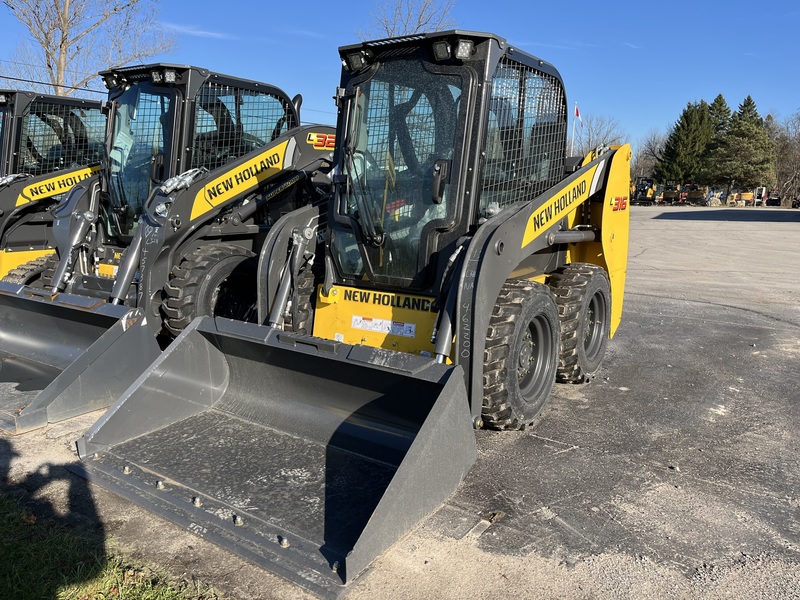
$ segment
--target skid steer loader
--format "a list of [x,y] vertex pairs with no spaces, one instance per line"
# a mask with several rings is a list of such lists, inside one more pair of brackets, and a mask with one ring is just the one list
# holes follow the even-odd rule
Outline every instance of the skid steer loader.
[[99,101],[47,95],[26,91],[0,90],[0,279],[19,266],[54,252],[55,242],[50,234],[53,217],[49,209],[75,184],[89,177],[99,169],[105,133],[106,120]]
[[520,429],[535,421],[556,382],[585,382],[598,371],[609,339],[620,323],[627,258],[630,147],[600,148],[582,160],[565,157],[568,103],[557,69],[491,34],[452,31],[367,42],[339,48],[344,69],[337,93],[338,115],[332,198],[327,207],[305,206],[281,218],[270,231],[259,260],[259,324],[217,318],[197,318],[77,442],[84,475],[320,595],[336,595],[386,549],[453,494],[477,457],[473,428]]
[[158,64],[115,69],[101,73],[109,90],[109,125],[104,162],[97,175],[76,185],[53,210],[52,235],[57,241],[57,253],[12,269],[0,287],[0,427],[16,433],[107,406],[194,316],[215,314],[246,320],[255,318],[257,254],[269,228],[282,214],[324,196],[316,185],[329,185],[328,176],[320,175],[331,162],[335,128],[299,125],[300,96],[293,101],[282,91],[267,84],[230,77],[194,67]]

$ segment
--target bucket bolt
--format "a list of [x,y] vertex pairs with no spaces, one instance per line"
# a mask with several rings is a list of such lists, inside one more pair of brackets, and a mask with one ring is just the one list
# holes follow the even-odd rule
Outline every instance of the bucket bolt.
[[237,515],[233,515],[233,522],[235,526],[243,526],[244,522],[243,518]]
[[201,498],[197,496],[193,496],[191,501],[193,506],[197,507],[201,507],[203,504]]
[[166,489],[163,481],[159,480],[156,483],[156,488],[160,490]]
[[280,547],[284,548],[288,548],[290,544],[287,538],[283,536],[278,536],[278,539]]
[[127,465],[125,465],[122,470],[123,474],[128,475],[132,473],[131,468]]

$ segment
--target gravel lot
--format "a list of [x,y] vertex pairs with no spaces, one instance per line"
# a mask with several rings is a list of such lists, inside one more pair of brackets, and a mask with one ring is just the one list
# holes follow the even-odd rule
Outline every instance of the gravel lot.
[[[585,386],[559,386],[536,428],[516,433],[478,432],[479,461],[457,493],[434,515],[382,556],[347,592],[347,598],[481,598],[511,595],[528,598],[800,598],[800,392],[797,387],[800,345],[800,211],[779,209],[633,207],[628,281],[623,321],[599,377]],[[304,591],[68,473],[63,466],[76,461],[73,442],[97,417],[96,413],[17,437],[0,437],[0,481],[6,473],[5,492],[24,499],[35,510],[46,508],[72,526],[93,527],[146,562],[163,567],[172,577],[203,580],[229,598],[303,598]]]

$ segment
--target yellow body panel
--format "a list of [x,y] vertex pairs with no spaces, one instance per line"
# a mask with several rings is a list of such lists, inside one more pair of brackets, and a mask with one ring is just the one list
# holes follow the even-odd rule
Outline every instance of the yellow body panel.
[[262,183],[283,170],[287,147],[289,142],[287,141],[277,146],[272,147],[248,161],[210,181],[196,195],[192,208],[190,219],[193,221],[225,202],[239,195],[255,189]]
[[625,286],[629,243],[630,200],[627,191],[630,178],[630,162],[632,154],[630,145],[624,145],[618,151],[612,163],[607,186],[601,228],[603,252],[610,280],[612,301],[610,335],[612,338],[621,321]]
[[432,298],[374,290],[366,290],[335,285],[325,297],[320,286],[317,296],[313,336],[353,344],[359,344],[417,354],[431,355],[433,351],[431,340],[437,314],[431,311]]
[[20,266],[36,259],[54,253],[52,249],[44,250],[14,251],[0,251],[0,278],[4,277],[12,270]]
[[631,150],[629,145],[619,146],[611,164],[603,204],[591,202],[591,224],[600,230],[602,239],[598,242],[584,243],[570,246],[569,261],[591,263],[603,267],[608,273],[611,289],[611,322],[610,333],[612,338],[621,321],[628,253],[630,202],[630,168]]
[[38,181],[23,188],[16,201],[16,207],[35,201],[61,194],[70,190],[73,186],[90,177],[101,169],[98,165],[66,173],[60,174],[56,172],[46,179]]

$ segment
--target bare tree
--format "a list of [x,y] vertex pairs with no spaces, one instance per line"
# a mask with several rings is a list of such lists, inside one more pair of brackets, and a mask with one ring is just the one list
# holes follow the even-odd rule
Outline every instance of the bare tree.
[[655,166],[662,158],[666,136],[663,132],[653,129],[642,139],[635,144],[632,162],[631,163],[631,173],[633,177],[644,176],[652,176]]
[[774,133],[775,149],[775,155],[776,187],[783,200],[783,206],[791,206],[792,200],[798,197],[800,192],[800,113],[796,113],[788,118],[777,127]]
[[584,156],[599,146],[619,144],[626,142],[627,134],[614,117],[590,114],[583,117],[583,126],[577,124],[574,129],[574,149],[571,153],[576,156]]
[[370,15],[372,21],[368,29],[356,32],[362,40],[390,37],[450,29],[455,26],[451,13],[455,5],[455,0],[380,0]]
[[4,69],[4,76],[35,82],[43,82],[40,86],[31,85],[25,86],[60,95],[70,95],[77,89],[83,88],[103,69],[139,61],[144,58],[167,51],[173,46],[173,40],[164,33],[158,23],[157,0],[4,0],[5,5],[29,33],[19,44],[12,59]]

